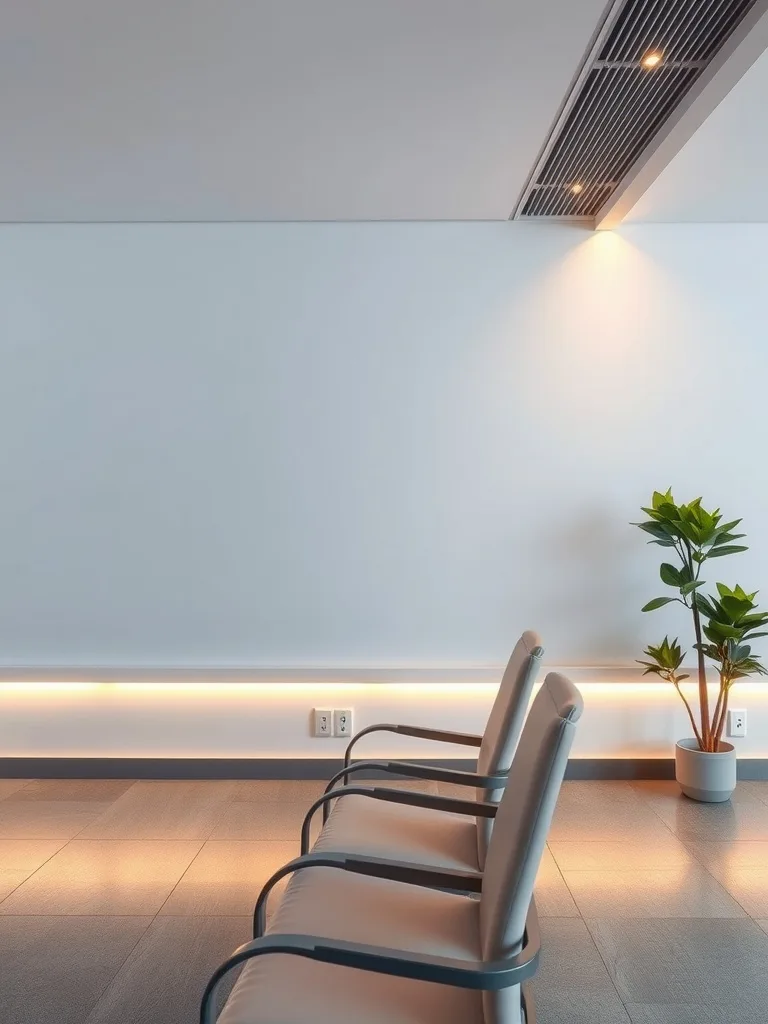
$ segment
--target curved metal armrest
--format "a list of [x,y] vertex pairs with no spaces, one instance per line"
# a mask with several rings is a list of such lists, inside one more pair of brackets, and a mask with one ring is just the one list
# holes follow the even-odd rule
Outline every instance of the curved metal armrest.
[[266,922],[266,905],[268,897],[276,884],[289,874],[310,867],[324,867],[341,869],[351,873],[387,879],[402,883],[420,886],[457,889],[467,892],[479,893],[482,888],[482,873],[461,871],[388,859],[338,853],[313,853],[293,859],[272,875],[263,886],[254,909],[253,934],[255,939],[264,934]]
[[325,806],[329,801],[349,796],[362,796],[391,803],[397,803],[469,815],[477,817],[495,817],[498,807],[496,803],[477,801],[465,801],[450,797],[435,796],[425,793],[374,787],[351,787],[347,786],[324,794],[311,805],[302,824],[300,849],[302,856],[309,852],[311,822],[316,811]]
[[523,983],[536,972],[540,951],[540,938],[535,913],[529,915],[522,951],[513,957],[496,962],[469,961],[308,935],[269,935],[241,945],[214,973],[207,985],[201,1001],[200,1024],[216,1024],[215,998],[219,984],[228,972],[241,964],[258,956],[278,953],[298,956],[321,962],[384,975],[423,981],[482,991],[496,991]]
[[[500,789],[506,786],[509,773],[487,775],[454,769],[448,769],[403,761],[358,761],[344,767],[332,777],[324,791],[329,794],[340,780],[347,786],[349,776],[362,771],[374,771],[417,779],[432,780],[478,788]],[[327,820],[330,807],[327,803],[323,810],[323,819]]]
[[484,737],[476,735],[409,725],[388,723],[382,723],[367,727],[359,731],[351,740],[345,752],[344,767],[349,766],[353,747],[362,738],[375,732],[389,732],[412,737],[479,748]]

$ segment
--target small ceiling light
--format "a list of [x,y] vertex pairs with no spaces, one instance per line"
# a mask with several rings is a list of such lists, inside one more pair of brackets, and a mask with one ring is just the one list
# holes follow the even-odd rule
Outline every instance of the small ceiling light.
[[573,195],[579,195],[583,190],[584,186],[580,183],[576,183],[571,186],[570,190]]
[[641,61],[642,66],[647,69],[652,69],[658,66],[663,61],[663,56],[661,52],[657,51],[651,51],[644,56]]

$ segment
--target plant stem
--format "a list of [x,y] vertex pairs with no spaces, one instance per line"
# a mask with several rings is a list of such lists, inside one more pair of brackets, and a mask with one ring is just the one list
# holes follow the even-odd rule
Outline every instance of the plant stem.
[[695,721],[692,710],[688,702],[681,689],[679,682],[675,678],[671,678],[673,683],[687,710],[694,733],[696,739],[701,749],[704,749],[702,743],[702,739]]
[[722,684],[724,695],[719,719],[714,732],[714,742],[713,751],[718,752],[726,719],[730,686],[730,682]]
[[695,597],[692,602],[693,608],[693,631],[696,637],[696,653],[698,657],[698,705],[701,710],[701,751],[709,751],[711,735],[710,724],[710,695],[707,689],[707,669],[701,648],[701,621],[698,615]]
[[[706,671],[704,655],[701,649],[702,635],[700,617],[694,593],[691,603],[695,636],[697,648],[699,702],[701,717],[701,735],[700,746],[702,750],[706,751],[710,750],[710,722],[708,692],[706,678]],[[686,541],[685,546],[688,556],[688,563],[693,577],[693,561],[690,546]]]
[[712,727],[710,739],[714,738],[715,742],[714,750],[717,751],[717,726],[719,722],[724,698],[726,694],[726,688],[723,679],[722,672],[720,675],[720,683],[718,696],[715,708],[712,717]]

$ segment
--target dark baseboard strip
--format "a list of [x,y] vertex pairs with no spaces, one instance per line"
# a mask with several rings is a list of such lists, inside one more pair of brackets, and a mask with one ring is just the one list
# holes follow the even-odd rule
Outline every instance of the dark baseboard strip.
[[[159,779],[317,779],[326,780],[343,766],[341,760],[334,758],[288,759],[266,758],[111,758],[0,757],[0,778]],[[587,758],[570,760],[566,777],[575,780],[617,780],[674,779],[674,759],[614,759]],[[738,778],[744,780],[768,780],[768,759],[742,759],[738,763]],[[462,770],[471,770],[475,762],[467,759],[433,761],[410,759],[419,763],[427,763]]]

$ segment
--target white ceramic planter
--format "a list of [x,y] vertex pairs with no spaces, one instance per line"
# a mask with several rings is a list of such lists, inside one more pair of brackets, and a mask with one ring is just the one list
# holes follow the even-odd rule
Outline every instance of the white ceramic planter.
[[718,752],[702,752],[694,738],[679,740],[676,745],[676,778],[684,794],[692,799],[703,802],[723,802],[730,798],[736,786],[737,778],[737,769],[735,749],[732,744],[722,741]]

